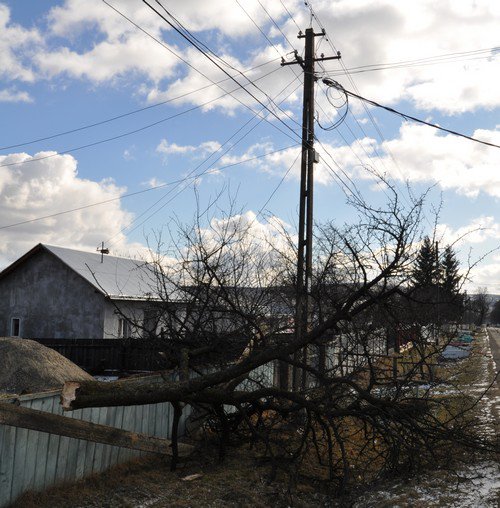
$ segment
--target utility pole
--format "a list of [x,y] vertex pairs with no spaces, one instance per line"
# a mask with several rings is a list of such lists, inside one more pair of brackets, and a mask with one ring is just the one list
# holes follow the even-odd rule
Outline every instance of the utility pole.
[[[331,57],[326,57],[322,54],[320,58],[315,58],[314,39],[318,36],[325,36],[325,32],[315,33],[313,28],[307,28],[304,35],[299,31],[298,39],[305,38],[305,50],[303,59],[295,50],[295,61],[286,62],[282,59],[281,66],[298,64],[302,67],[304,74],[302,133],[302,147],[300,188],[298,253],[295,322],[295,328],[296,340],[300,340],[308,330],[309,320],[309,297],[311,288],[312,272],[313,209],[314,165],[318,160],[314,147],[314,85],[316,80],[315,71],[315,62],[320,61],[341,59],[340,53]],[[307,363],[307,346],[302,350],[302,358],[296,353],[294,360],[292,383],[293,391],[298,390],[300,385],[304,390],[306,387],[306,375],[304,371],[301,375],[297,366],[298,360]]]

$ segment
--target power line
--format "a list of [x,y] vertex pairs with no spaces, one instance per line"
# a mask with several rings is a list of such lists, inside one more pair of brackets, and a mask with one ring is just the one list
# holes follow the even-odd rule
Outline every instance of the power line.
[[[256,101],[268,111],[281,123],[296,136],[298,136],[294,129],[287,124],[280,116],[263,103],[259,98],[244,86],[235,78],[231,75],[216,61],[197,43],[198,39],[190,34],[188,30],[157,0],[156,1],[162,8],[182,29],[178,27],[170,21],[145,0],[141,1],[146,5],[161,18],[182,37],[210,61]],[[243,75],[248,82],[272,101],[269,96],[252,81],[248,77]],[[209,49],[207,50],[214,55],[216,54],[203,43],[201,45]],[[216,58],[223,61],[220,57],[216,56]],[[286,112],[279,110],[283,113],[288,116]]]
[[282,5],[286,11],[288,15],[292,21],[296,26],[300,33],[301,29],[297,23],[287,7],[286,6],[282,0],[280,0],[280,1]]
[[[150,187],[146,189],[129,193],[116,197],[70,209],[65,210],[51,214],[6,225],[0,226],[0,230],[6,229],[51,218],[101,205],[142,194],[184,182],[191,179],[197,179],[202,175],[195,175],[193,176],[189,176],[176,180]],[[298,145],[291,145],[286,147],[275,150],[250,158],[245,159],[234,163],[219,167],[205,173],[217,172],[226,169],[242,164],[266,157],[292,148]]]
[[[323,144],[320,142],[321,146],[330,157],[332,161],[350,182],[354,186],[355,192],[345,182],[339,174],[335,173],[331,167],[325,162],[325,164],[336,179],[340,182],[339,187],[343,190],[342,186],[346,187],[352,194],[360,194],[354,183],[347,173],[346,173],[327,151]],[[271,44],[278,54],[282,55],[273,42],[269,39],[265,33],[255,21],[248,12],[241,4],[238,0],[235,0],[236,2],[246,15],[250,19],[254,25],[267,41]],[[335,122],[335,125],[331,128],[334,128],[340,123],[344,120],[345,116],[340,119],[340,122]],[[290,67],[297,78],[300,77],[299,76],[293,67]],[[320,104],[319,106],[322,112],[326,115],[326,114]],[[272,19],[270,15],[269,15],[266,10],[266,14]],[[261,7],[265,10],[263,7],[261,3]],[[330,131],[330,128],[326,129]],[[315,137],[316,141],[318,139]],[[346,112],[347,114],[347,107]]]
[[[339,187],[343,190],[342,186],[346,187],[352,195],[356,193],[359,195],[359,191],[354,183],[347,173],[346,173],[327,151],[323,144],[320,142],[321,146],[330,157],[332,161],[350,182],[354,186],[355,192],[345,182],[339,174],[335,173],[331,167],[325,162],[325,164],[336,179],[340,182]],[[280,52],[273,42],[269,39],[265,33],[255,21],[244,7],[240,4],[239,0],[235,0],[236,2],[250,20],[268,42],[268,43],[272,45],[278,54],[282,54]],[[259,3],[271,20],[276,24],[272,18],[259,1]],[[345,119],[344,115],[339,122],[335,122],[334,128]],[[291,68],[294,74],[298,77],[300,77],[292,66]],[[322,107],[320,106],[321,111],[326,115]],[[322,37],[320,41],[324,40]],[[330,128],[326,129],[330,131]],[[315,137],[316,141],[317,137]],[[347,114],[347,107],[346,112]]]
[[[165,13],[176,23],[177,28],[163,16],[154,9],[146,0],[141,0],[153,10],[173,28],[180,35],[192,45],[234,81],[240,83],[232,76],[231,76],[221,67],[203,50],[197,44],[203,47],[218,60],[223,64],[237,72],[243,77],[269,100],[270,104],[277,108],[283,114],[300,127],[299,123],[285,111],[278,106],[268,94],[240,71],[224,59],[218,55],[206,44],[198,38],[177,18],[164,6],[160,0],[155,0]],[[292,128],[287,125],[275,112],[270,110],[255,96],[246,88],[240,84],[240,86],[272,114],[278,120],[295,133]]]
[[235,1],[240,8],[259,31],[266,40],[275,50],[281,58],[284,58],[283,54],[281,53],[277,47],[273,42],[262,29],[251,16],[248,12],[239,1],[240,0],[235,0]]
[[[102,1],[117,13],[153,40],[162,46],[193,70],[202,76],[213,84],[215,84],[225,92],[226,90],[182,57],[175,52],[160,40],[136,23],[115,7],[110,4],[105,0]],[[152,6],[144,0],[141,0],[160,17],[185,38],[189,40],[188,36],[184,34],[176,27],[171,23]],[[243,86],[232,76],[223,69],[215,62],[214,62],[228,77],[228,79],[235,81],[238,85],[238,86],[252,95],[247,89]],[[233,92],[230,92],[233,98],[244,107],[248,109],[255,114],[255,111],[236,96],[232,95]],[[300,136],[280,118],[277,117],[279,121],[285,125],[289,129],[298,137]],[[275,124],[267,120],[266,121],[271,125],[282,133],[284,132]],[[240,71],[235,69],[237,72],[245,77],[250,84],[256,85]],[[194,46],[206,56],[210,59],[201,49],[196,46]],[[264,105],[258,99],[256,100],[262,105]],[[282,113],[288,116],[286,112],[282,111]],[[226,63],[230,67],[234,69],[235,68]],[[256,81],[261,78],[257,78]],[[263,91],[263,93],[269,98]],[[164,10],[166,9],[162,6]],[[275,117],[277,116],[273,113]]]
[[347,95],[358,99],[373,106],[380,108],[397,115],[407,120],[411,120],[448,133],[457,136],[491,147],[500,148],[500,145],[499,145],[475,138],[459,132],[445,128],[399,111],[387,106],[382,105],[374,101],[347,90],[342,87],[338,82],[326,78],[322,80],[326,85],[337,89],[341,91]]
[[[225,78],[217,82],[209,84],[192,91],[184,93],[173,98],[127,112],[96,122],[50,135],[6,146],[0,147],[0,150],[7,150],[24,146],[74,133],[102,125],[154,108],[170,103],[185,97],[199,92],[223,82],[228,81],[230,78]],[[252,71],[256,69],[277,61],[280,58],[275,58],[244,71],[244,73]],[[265,75],[255,80],[257,80],[270,74]]]
[[260,0],[257,0],[260,6],[264,11],[274,25],[282,35],[292,49],[295,50],[295,48],[281,28],[278,24],[270,14],[261,2]]
[[[500,47],[492,47],[490,48],[452,53],[443,54],[411,60],[407,60],[387,63],[371,64],[347,68],[343,71],[327,71],[326,74],[333,76],[343,75],[348,73],[352,74],[382,70],[440,64],[443,63],[450,63],[473,60],[480,59],[489,58],[495,53],[500,51]],[[469,56],[471,58],[462,58]]]
[[[214,151],[194,168],[190,171],[189,176],[203,165],[225,145],[229,143],[233,138],[263,112],[263,110],[257,113],[234,133],[218,148]],[[248,131],[242,136],[231,146],[197,176],[197,178],[204,175],[209,169],[240,142],[261,123],[267,119],[264,117],[260,117],[259,121]],[[145,210],[129,224],[106,241],[108,242],[130,227],[135,222],[158,204],[172,192],[176,189],[172,189]],[[161,210],[188,187],[187,186],[179,190],[172,198],[171,198],[165,203],[132,229],[129,232],[133,231],[149,220],[153,216]],[[277,95],[277,97],[293,83],[297,78],[295,78],[292,82],[285,86]],[[282,102],[286,100],[290,94],[282,100]],[[292,93],[296,90],[292,90]]]
[[[151,128],[155,126],[188,113],[201,108],[218,100],[230,94],[238,89],[234,89],[206,102],[161,119],[157,121],[118,135],[103,139],[90,143],[43,156],[37,157],[22,161],[0,164],[0,167],[7,167],[29,163],[47,159],[81,150],[126,137]],[[277,68],[257,79],[262,79],[275,72],[280,68]],[[285,132],[276,127],[285,135],[293,140],[293,138]]]
[[[307,5],[311,14],[311,24],[313,19],[315,19],[325,35],[326,40],[329,44],[333,51],[337,51],[337,49],[328,35],[325,28],[316,14],[310,1],[308,0]],[[370,110],[364,102],[361,103],[368,118],[379,137],[382,142],[384,142],[385,138]],[[354,90],[359,93],[359,91],[354,80],[346,67],[343,59],[341,59],[340,64],[346,75]],[[386,149],[396,169],[401,176],[404,181],[404,175],[398,163],[389,147],[387,145]],[[358,127],[365,137],[369,137],[368,136],[360,122],[354,114],[350,110],[349,112],[354,119]],[[410,194],[408,199],[405,192],[402,192],[403,197],[410,207],[413,206],[414,197]],[[385,169],[385,164],[378,151],[375,146],[374,151],[382,165]]]

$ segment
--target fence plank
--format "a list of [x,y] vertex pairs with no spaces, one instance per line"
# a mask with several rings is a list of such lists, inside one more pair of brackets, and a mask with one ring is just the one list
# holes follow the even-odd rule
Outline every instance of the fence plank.
[[4,506],[10,503],[14,469],[15,448],[17,429],[11,426],[0,426],[2,429],[0,436],[0,506]]

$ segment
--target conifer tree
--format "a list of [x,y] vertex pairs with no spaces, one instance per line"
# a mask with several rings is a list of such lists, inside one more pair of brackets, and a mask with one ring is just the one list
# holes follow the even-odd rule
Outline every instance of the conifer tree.
[[425,237],[422,245],[417,255],[412,275],[413,286],[419,288],[430,288],[437,285],[439,278],[439,272],[436,260],[437,259],[435,246],[429,237]]
[[451,246],[446,246],[442,259],[440,263],[440,281],[439,298],[441,302],[441,309],[442,317],[447,321],[456,321],[462,316],[464,308],[464,299],[460,292],[460,285],[461,277],[459,274],[459,263]]
[[440,265],[441,271],[441,286],[444,292],[450,295],[455,295],[459,293],[461,276],[459,274],[459,263],[451,246],[446,246]]

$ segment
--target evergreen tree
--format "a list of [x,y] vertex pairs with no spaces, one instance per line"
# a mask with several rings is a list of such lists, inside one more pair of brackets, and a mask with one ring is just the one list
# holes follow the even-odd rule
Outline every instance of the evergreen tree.
[[441,274],[441,287],[446,294],[452,295],[456,295],[459,293],[461,276],[459,274],[459,263],[451,246],[447,246],[445,250],[440,264]]
[[437,264],[436,247],[429,237],[425,237],[422,245],[417,255],[412,275],[413,286],[417,288],[430,288],[437,285],[439,278],[439,270]]
[[439,291],[440,309],[443,318],[447,321],[456,321],[462,317],[464,309],[464,296],[460,294],[460,285],[461,277],[459,274],[459,263],[451,246],[446,246],[442,259],[440,263],[440,287]]

